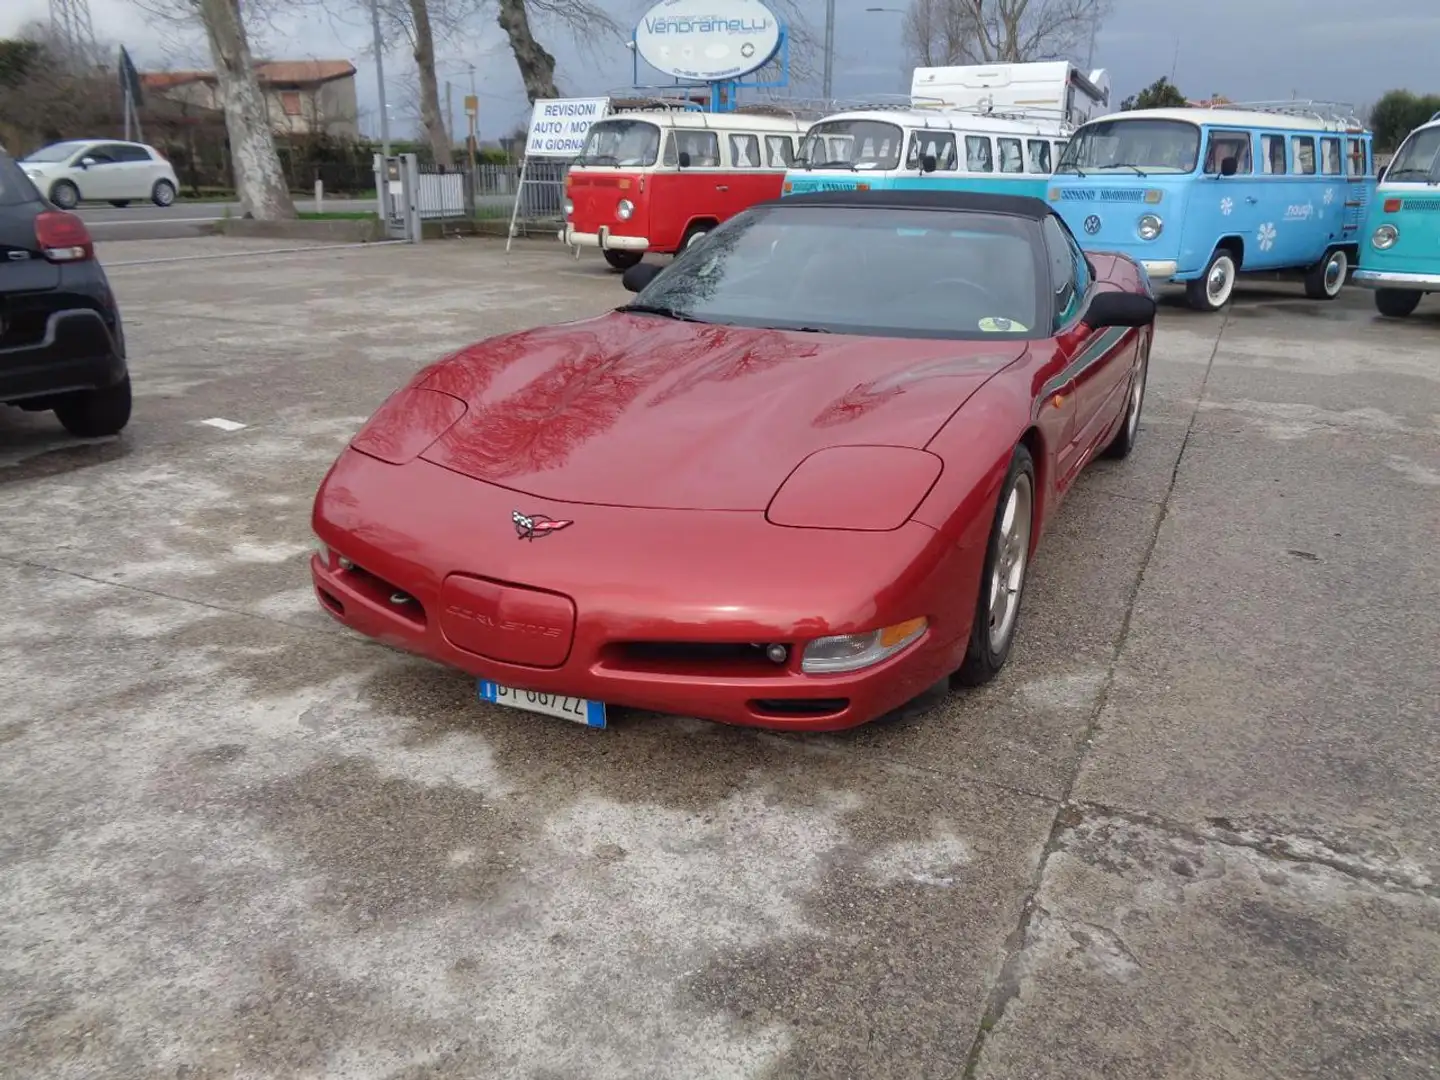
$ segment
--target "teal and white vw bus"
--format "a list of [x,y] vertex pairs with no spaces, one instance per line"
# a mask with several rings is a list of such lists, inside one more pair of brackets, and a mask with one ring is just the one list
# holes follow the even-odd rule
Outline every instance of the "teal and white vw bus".
[[1440,292],[1440,112],[1409,134],[1380,176],[1378,188],[1364,227],[1359,267],[1353,275],[1353,283],[1373,290],[1377,309],[1384,316],[1405,317],[1413,312],[1425,293]]

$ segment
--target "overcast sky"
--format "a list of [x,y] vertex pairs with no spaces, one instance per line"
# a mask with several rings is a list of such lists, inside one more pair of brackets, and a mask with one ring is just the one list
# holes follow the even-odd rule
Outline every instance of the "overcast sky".
[[[1373,8],[1350,0],[1113,0],[1113,13],[1098,34],[1095,63],[1110,72],[1116,100],[1174,69],[1175,81],[1191,98],[1222,94],[1236,101],[1301,97],[1367,105],[1391,87],[1440,92],[1435,56],[1440,42],[1440,0],[1390,0]],[[908,90],[908,69],[900,44],[900,15],[864,11],[869,6],[905,7],[908,0],[838,0],[834,93],[840,97]],[[345,58],[357,64],[363,128],[377,131],[376,85],[367,11],[358,0],[331,0],[330,6],[356,5],[342,17],[313,14],[284,20],[279,33],[267,32],[256,51],[275,58]],[[493,140],[529,115],[515,65],[499,29],[488,20],[468,42],[440,48],[441,78],[453,80],[457,121],[473,62],[481,98],[481,138]],[[155,26],[131,0],[89,0],[97,36],[126,43],[140,67],[209,65],[196,37],[186,43]],[[619,41],[601,43],[584,56],[561,31],[537,25],[542,41],[558,58],[561,90],[572,95],[603,94],[632,84],[631,56]],[[47,12],[48,0],[0,0],[0,36]],[[393,136],[410,133],[416,109],[391,86]],[[647,5],[645,0],[600,0],[628,28]],[[414,67],[403,48],[385,55],[387,84]],[[823,0],[800,0],[817,35],[824,18]],[[818,83],[794,88],[797,96],[818,96]],[[641,83],[663,81],[642,68]]]

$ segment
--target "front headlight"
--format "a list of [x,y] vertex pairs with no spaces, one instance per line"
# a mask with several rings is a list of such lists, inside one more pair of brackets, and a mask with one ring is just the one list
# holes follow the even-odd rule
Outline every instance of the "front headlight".
[[1384,224],[1377,228],[1372,236],[1372,244],[1376,249],[1385,250],[1393,246],[1398,240],[1398,230],[1394,225]]
[[574,206],[573,202],[570,198],[566,198],[563,203],[563,210],[564,216],[569,217],[573,214]]
[[617,205],[616,211],[616,215],[619,220],[624,221],[628,220],[632,215],[634,211],[634,205],[627,199],[621,199]]
[[1152,214],[1146,214],[1139,219],[1138,228],[1138,233],[1142,240],[1151,241],[1157,238],[1163,230],[1163,221],[1159,216]]
[[863,633],[818,638],[808,643],[803,652],[801,670],[809,674],[822,674],[851,672],[871,666],[899,652],[922,636],[928,627],[928,621],[922,617],[877,630]]

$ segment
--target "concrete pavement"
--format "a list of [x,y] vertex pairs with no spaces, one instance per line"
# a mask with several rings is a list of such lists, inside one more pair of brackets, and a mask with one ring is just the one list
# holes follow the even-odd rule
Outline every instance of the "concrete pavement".
[[599,733],[478,703],[468,679],[353,637],[318,611],[306,578],[309,498],[337,450],[393,387],[441,353],[487,334],[599,312],[625,300],[616,276],[551,244],[465,241],[197,262],[185,273],[144,258],[264,249],[266,241],[103,242],[135,359],[136,421],[121,439],[77,444],[47,418],[0,409],[0,661],[8,677],[0,708],[0,1062],[19,1076],[991,1077],[996,1080],[1435,1076],[1440,1058],[1440,832],[1435,815],[1440,587],[1433,537],[1440,517],[1440,304],[1405,323],[1380,323],[1363,292],[1318,305],[1291,286],[1242,289],[1228,316],[1163,312],[1139,446],[1128,462],[1094,466],[1064,507],[1037,560],[1011,665],[997,682],[918,715],[831,737],[783,737],[634,713]]

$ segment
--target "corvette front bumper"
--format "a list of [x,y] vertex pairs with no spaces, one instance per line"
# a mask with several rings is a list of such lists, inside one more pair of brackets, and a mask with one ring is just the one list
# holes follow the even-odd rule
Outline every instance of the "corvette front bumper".
[[[317,598],[332,617],[364,635],[504,685],[743,725],[788,729],[837,730],[868,722],[916,696],[960,665],[969,633],[982,556],[943,541],[933,529],[914,521],[885,534],[772,526],[761,512],[648,510],[561,503],[527,496],[418,460],[396,467],[347,449],[319,489],[313,515],[314,531],[329,553],[311,558]],[[859,672],[818,675],[799,670],[804,642],[828,635],[864,632],[920,616],[930,621],[925,635],[898,654]],[[512,516],[517,511],[571,523],[532,540],[520,538]],[[777,665],[754,645],[786,644],[788,660]]]

